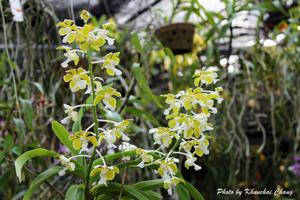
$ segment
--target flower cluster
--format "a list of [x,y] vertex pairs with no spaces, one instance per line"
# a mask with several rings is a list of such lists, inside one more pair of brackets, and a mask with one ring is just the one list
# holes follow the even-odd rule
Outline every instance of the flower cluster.
[[[86,104],[71,106],[64,103],[66,117],[60,121],[65,124],[70,121],[75,122],[79,119],[79,113],[77,109],[84,107],[92,107],[96,110],[98,104],[102,103],[105,109],[115,110],[117,101],[116,98],[122,95],[113,87],[102,86],[103,79],[94,75],[92,69],[97,64],[102,63],[101,68],[110,76],[119,76],[123,73],[117,67],[120,61],[119,56],[119,52],[115,53],[109,53],[99,60],[92,60],[92,52],[99,52],[101,47],[105,45],[114,45],[114,39],[109,36],[109,32],[110,24],[103,24],[101,29],[89,23],[90,15],[87,11],[83,11],[80,16],[84,23],[83,27],[76,26],[74,20],[65,20],[56,24],[59,28],[59,34],[63,37],[62,41],[64,45],[57,48],[65,51],[64,55],[67,59],[60,64],[64,68],[69,68],[63,78],[64,81],[69,84],[70,90],[74,93],[82,91],[86,94],[91,95],[93,100],[92,104]],[[119,139],[126,142],[130,140],[125,132],[130,123],[130,120],[125,120],[118,122],[102,119],[94,118],[94,122],[84,130],[80,130],[70,135],[69,139],[72,143],[74,149],[79,151],[80,154],[67,159],[64,155],[59,156],[60,163],[64,166],[63,170],[59,172],[59,175],[64,175],[66,171],[70,172],[74,171],[77,163],[70,160],[80,157],[86,157],[92,159],[92,151],[97,152],[100,157],[103,158],[98,150],[99,146],[106,143],[109,148],[117,148],[116,143]],[[94,166],[89,176],[99,176],[99,184],[103,184],[114,179],[115,175],[119,173],[119,169],[114,166],[107,166],[104,159],[103,164]],[[77,68],[71,68],[70,62],[76,67],[78,64],[81,56],[86,56],[90,66],[81,66]],[[110,124],[106,129],[102,128],[98,128],[91,131],[90,129],[97,127],[102,122]]]
[[[160,166],[158,169],[158,173],[163,179],[165,188],[171,193],[171,187],[182,181],[179,177],[176,177],[177,169],[176,163],[178,160],[170,156],[177,154],[184,155],[186,159],[184,164],[188,170],[191,166],[196,170],[201,170],[200,166],[196,164],[198,157],[209,154],[208,148],[209,144],[208,137],[206,136],[206,132],[212,130],[213,126],[208,121],[209,117],[217,112],[216,104],[222,102],[220,92],[222,92],[222,88],[218,87],[213,90],[205,90],[204,87],[217,82],[217,75],[216,70],[204,69],[195,72],[194,78],[194,84],[197,88],[190,88],[184,91],[180,91],[176,94],[161,95],[166,98],[166,102],[169,106],[164,112],[168,121],[168,127],[162,127],[154,128],[149,131],[154,136],[155,144],[159,144],[161,148],[167,148],[172,146],[171,151],[161,160],[156,161]],[[175,151],[178,145],[179,147],[179,152]]]

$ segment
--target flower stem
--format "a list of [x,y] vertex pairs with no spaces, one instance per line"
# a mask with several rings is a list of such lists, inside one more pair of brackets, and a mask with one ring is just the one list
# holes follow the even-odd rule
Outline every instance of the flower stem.
[[173,155],[172,154],[175,150],[179,144],[182,138],[183,138],[183,133],[178,140],[176,142],[168,154],[167,154],[165,159],[167,160],[169,157],[169,156]]
[[[96,151],[96,147],[93,147],[93,151],[90,159],[86,173],[85,186],[85,200],[89,200],[90,198],[89,183],[90,173],[95,156]],[[91,52],[92,51],[88,50],[87,55],[88,64],[89,68],[89,74],[91,83],[92,93],[92,98],[93,102],[95,98],[95,91],[93,79],[94,75],[93,74],[92,62],[91,57]],[[94,128],[94,132],[98,137],[98,124],[97,119],[98,121],[97,112],[97,105],[93,105],[92,107],[93,109],[93,114]]]

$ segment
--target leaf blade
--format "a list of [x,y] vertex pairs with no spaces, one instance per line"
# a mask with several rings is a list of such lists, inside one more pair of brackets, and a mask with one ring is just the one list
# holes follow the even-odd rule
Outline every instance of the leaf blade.
[[51,125],[53,130],[55,134],[58,138],[62,144],[63,144],[71,151],[73,155],[77,155],[79,151],[74,149],[73,144],[71,140],[69,140],[69,134],[65,127],[58,122],[56,121],[52,121]]
[[55,152],[40,148],[37,149],[31,150],[24,153],[16,159],[15,163],[15,167],[17,176],[18,177],[20,182],[22,182],[22,169],[25,163],[32,158],[40,156],[47,157],[45,156],[52,157],[59,155]]
[[143,73],[140,66],[138,64],[134,64],[133,67],[133,72],[137,81],[137,83],[140,89],[147,98],[153,100],[154,103],[160,108],[162,108],[162,106],[157,96],[154,94],[153,93],[149,86]]
[[139,200],[150,200],[149,198],[140,191],[132,186],[125,185],[124,187],[124,191],[126,192],[135,198]]
[[141,181],[139,182],[134,184],[133,187],[134,187],[141,190],[154,190],[158,188],[163,187],[163,183],[162,179],[157,179],[153,180]]
[[183,185],[189,192],[191,196],[194,200],[205,200],[201,193],[191,184],[189,182],[185,182]]
[[84,189],[83,185],[71,185],[68,189],[65,196],[65,200],[71,200],[80,199],[84,199],[84,194],[83,187]]
[[136,32],[134,32],[131,36],[131,41],[137,51],[140,53],[143,51],[142,44],[141,46],[140,40]]

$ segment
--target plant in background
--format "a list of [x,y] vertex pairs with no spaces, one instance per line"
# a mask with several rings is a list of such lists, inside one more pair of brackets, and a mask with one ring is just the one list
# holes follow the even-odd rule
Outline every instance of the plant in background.
[[[110,24],[103,24],[101,29],[89,23],[90,14],[84,10],[80,16],[85,23],[83,27],[76,26],[73,20],[66,20],[58,23],[59,33],[63,38],[65,45],[58,48],[65,51],[66,60],[61,64],[63,68],[67,68],[72,61],[76,67],[79,57],[86,57],[89,66],[81,66],[77,68],[68,69],[63,79],[68,84],[71,91],[79,96],[88,95],[86,102],[79,105],[64,105],[66,116],[60,121],[64,124],[74,123],[71,135],[62,124],[56,121],[52,121],[52,129],[62,144],[69,149],[69,153],[61,154],[41,148],[28,151],[23,154],[15,161],[16,173],[20,181],[23,181],[22,170],[25,163],[33,157],[42,156],[53,157],[59,161],[58,165],[50,168],[37,176],[25,194],[23,199],[30,199],[34,191],[47,179],[57,174],[61,176],[68,174],[73,175],[81,180],[81,184],[71,185],[65,195],[66,198],[79,199],[110,199],[114,198],[139,199],[159,199],[163,198],[155,190],[161,187],[165,188],[171,196],[174,186],[183,188],[195,199],[203,199],[202,195],[190,184],[183,179],[177,165],[181,157],[185,158],[184,165],[188,170],[191,166],[196,170],[202,169],[196,162],[198,158],[209,153],[208,149],[209,143],[207,132],[213,129],[213,125],[208,122],[211,115],[217,113],[216,104],[223,102],[220,93],[223,89],[218,87],[213,90],[209,90],[217,80],[217,74],[215,70],[205,69],[197,71],[194,76],[194,83],[195,87],[180,91],[176,94],[163,94],[169,107],[164,112],[169,126],[150,129],[148,133],[153,134],[154,142],[158,145],[158,149],[144,149],[131,144],[127,132],[133,120],[128,119],[117,121],[109,120],[99,115],[101,109],[114,111],[117,107],[117,100],[122,95],[110,84],[105,84],[103,77],[99,77],[93,72],[101,64],[100,68],[106,72],[108,76],[119,76],[123,74],[117,67],[120,61],[118,53],[109,53],[100,59],[96,59],[95,54],[100,52],[106,44],[113,45],[114,39],[109,36],[109,30]],[[141,168],[149,168],[161,178],[139,182],[131,185],[127,185],[117,177],[121,170]],[[83,115],[89,117],[91,113],[93,121],[88,124],[90,120],[82,121]]]

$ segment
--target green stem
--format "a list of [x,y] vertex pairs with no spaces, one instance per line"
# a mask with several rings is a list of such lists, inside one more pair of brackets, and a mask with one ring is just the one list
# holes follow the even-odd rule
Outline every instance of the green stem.
[[[96,151],[96,147],[93,147],[93,151],[88,166],[86,173],[85,186],[85,199],[88,200],[90,199],[89,183],[90,179],[90,173],[95,156]],[[89,75],[91,84],[92,92],[92,99],[94,102],[95,96],[95,91],[93,79],[94,78],[92,64],[91,56],[91,52],[92,51],[88,50],[87,55],[88,64],[89,68]],[[97,137],[98,135],[98,124],[97,109],[97,105],[93,105],[92,107],[93,111],[94,131]]]
[[170,151],[166,156],[165,159],[166,159],[170,158],[168,157],[171,156],[175,149],[176,149],[180,142],[183,137],[183,133],[178,140],[176,142]]

